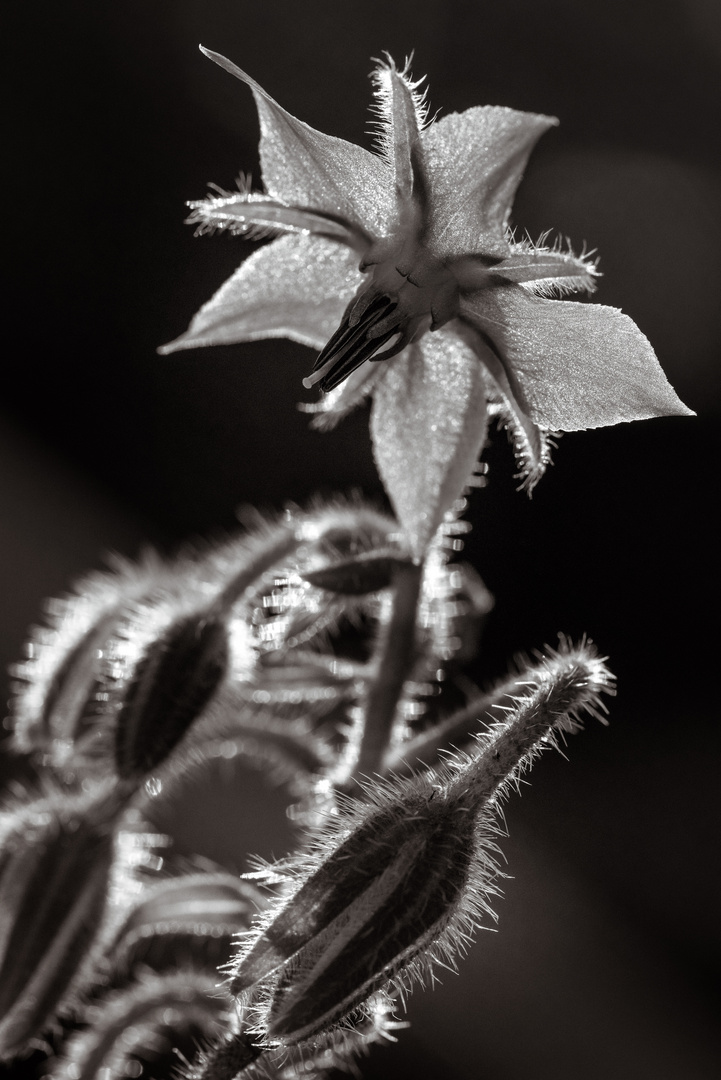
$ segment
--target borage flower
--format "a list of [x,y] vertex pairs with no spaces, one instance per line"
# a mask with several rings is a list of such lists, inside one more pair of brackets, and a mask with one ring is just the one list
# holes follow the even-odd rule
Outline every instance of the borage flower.
[[251,87],[261,119],[260,158],[266,194],[240,189],[189,204],[200,233],[218,228],[253,238],[287,233],[252,255],[197,314],[188,331],[161,351],[284,336],[322,350],[305,386],[317,384],[324,395],[314,423],[327,428],[370,393],[373,398],[371,431],[376,462],[394,507],[419,557],[470,476],[486,438],[489,401],[509,428],[527,488],[537,483],[549,460],[547,432],[578,430],[660,415],[689,414],[665,378],[649,342],[629,318],[616,309],[546,298],[572,291],[594,291],[595,264],[560,248],[514,242],[508,228],[510,207],[533,144],[557,120],[498,106],[476,107],[429,123],[418,83],[389,59],[374,70],[379,154],[316,131],[290,115],[231,62],[203,48],[204,54]]

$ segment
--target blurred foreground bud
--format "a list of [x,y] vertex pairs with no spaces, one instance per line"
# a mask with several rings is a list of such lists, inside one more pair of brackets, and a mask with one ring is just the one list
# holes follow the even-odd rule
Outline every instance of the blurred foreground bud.
[[127,979],[141,966],[160,972],[178,967],[181,963],[213,974],[218,966],[227,963],[231,951],[233,937],[249,927],[252,918],[266,903],[260,892],[248,882],[224,872],[191,874],[165,879],[143,892],[123,919],[106,951],[109,959],[110,979],[116,984]]
[[113,775],[136,786],[149,772],[161,766],[214,698],[230,671],[246,677],[256,661],[248,631],[237,621],[229,631],[229,604],[218,603],[220,585],[217,568],[180,560],[174,567],[155,565],[135,574],[124,568],[116,575],[98,575],[81,584],[80,594],[51,606],[56,615],[53,627],[37,634],[30,647],[31,658],[17,672],[23,681],[16,699],[15,742],[18,749],[39,752],[41,764],[54,768],[67,784],[101,772]]
[[145,973],[138,982],[89,1006],[83,1015],[88,1026],[69,1041],[64,1055],[52,1074],[56,1080],[119,1080],[147,1075],[143,1066],[151,1062],[155,1068],[162,1057],[177,1071],[178,1051],[181,1046],[190,1054],[194,1053],[198,1043],[218,1036],[231,1021],[231,1003],[217,988],[217,976],[189,968],[182,968],[160,975]]
[[580,713],[602,714],[601,692],[612,692],[612,677],[591,646],[584,643],[548,652],[528,693],[518,699],[509,716],[479,737],[473,754],[459,754],[442,768],[413,778],[364,789],[368,803],[349,804],[311,852],[297,862],[298,888],[264,917],[264,927],[247,943],[232,968],[231,991],[238,996],[261,984],[262,993],[255,1002],[268,1037],[292,1046],[333,1027],[372,994],[390,983],[402,991],[431,971],[435,962],[449,963],[490,911],[489,898],[498,892],[494,837],[499,831],[495,816],[500,799],[543,747],[554,743],[556,732],[576,730]]
[[129,674],[118,702],[114,725],[114,755],[117,774],[121,779],[138,779],[162,764],[203,712],[218,689],[227,671],[229,658],[227,632],[223,618],[206,618],[202,612],[180,617],[160,636],[146,647]]
[[41,754],[46,764],[56,764],[70,756],[80,739],[87,734],[101,705],[98,696],[106,652],[126,608],[165,582],[166,572],[158,557],[147,555],[139,565],[117,559],[112,572],[92,574],[80,580],[69,595],[46,601],[46,623],[32,630],[26,649],[26,659],[12,671],[17,680],[14,704],[14,741],[16,748],[23,752]]
[[61,797],[58,793],[16,809],[4,811],[0,824],[0,1059],[6,1060],[23,1051],[50,1026],[83,979],[83,969],[103,919],[114,856],[113,824],[122,806],[114,791],[106,786],[97,793],[81,797]]
[[412,561],[396,550],[363,553],[353,558],[347,558],[311,569],[301,571],[301,576],[309,583],[319,588],[345,595],[363,595],[391,587],[397,568]]

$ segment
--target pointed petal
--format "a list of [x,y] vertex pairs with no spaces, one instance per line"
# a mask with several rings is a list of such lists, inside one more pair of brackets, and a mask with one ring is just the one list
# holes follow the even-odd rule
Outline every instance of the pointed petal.
[[553,118],[496,106],[485,106],[446,116],[430,126],[422,135],[430,192],[430,229],[426,241],[438,255],[477,254],[506,256],[509,249],[505,231],[513,199],[530,153],[538,138],[558,122]]
[[384,377],[376,384],[371,422],[371,431],[375,458],[382,479],[397,515],[408,535],[413,556],[420,558],[444,517],[467,484],[485,440],[487,426],[486,389],[483,370],[472,348],[448,327],[424,337],[388,363]]
[[201,52],[251,88],[258,108],[261,128],[260,158],[264,182],[269,195],[291,205],[313,208],[349,221],[376,236],[383,235],[394,211],[392,178],[385,162],[356,145],[317,131],[292,116],[279,105],[252,79],[224,57],[201,47]]
[[514,285],[476,292],[461,299],[461,316],[489,337],[503,362],[510,381],[520,387],[524,412],[538,425],[553,430],[572,431],[664,415],[692,415],[670,386],[647,339],[628,316],[613,308],[600,305],[541,299]]
[[264,195],[250,192],[236,192],[226,195],[209,197],[205,199],[189,202],[191,213],[185,223],[197,225],[196,235],[227,229],[232,235],[241,235],[249,239],[261,239],[269,236],[287,232],[323,236],[334,239],[349,246],[362,253],[366,250],[370,242],[370,237],[355,226],[323,213],[288,205]]
[[201,346],[227,344],[276,337],[286,337],[317,349],[321,348],[336,327],[361,278],[356,266],[357,258],[349,248],[329,240],[292,234],[279,239],[251,255],[195,316],[187,332],[159,350],[163,354]]

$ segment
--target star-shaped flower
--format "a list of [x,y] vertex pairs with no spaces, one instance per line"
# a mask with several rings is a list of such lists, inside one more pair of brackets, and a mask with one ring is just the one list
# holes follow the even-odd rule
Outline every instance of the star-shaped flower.
[[324,395],[314,421],[326,428],[370,393],[373,399],[371,434],[379,472],[415,553],[420,556],[469,478],[486,439],[489,403],[510,430],[526,486],[533,487],[549,462],[547,432],[579,430],[661,415],[690,415],[663,375],[650,343],[627,316],[611,307],[546,298],[594,288],[595,264],[560,248],[514,241],[508,227],[511,204],[533,145],[556,119],[497,106],[476,107],[429,123],[417,84],[389,58],[373,71],[380,152],[376,153],[314,130],[289,114],[231,62],[204,49],[206,55],[252,88],[261,121],[260,155],[265,194],[254,193],[241,184],[239,190],[192,203],[191,218],[201,232],[223,229],[252,238],[283,235],[254,253],[195,316],[188,331],[161,351],[282,336],[322,350],[306,385],[318,384]]

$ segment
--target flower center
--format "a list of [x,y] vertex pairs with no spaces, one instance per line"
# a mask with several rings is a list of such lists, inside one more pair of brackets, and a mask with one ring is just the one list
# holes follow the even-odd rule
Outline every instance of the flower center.
[[326,393],[335,388],[366,360],[380,361],[392,358],[429,330],[436,330],[457,313],[458,281],[449,268],[431,256],[418,244],[406,244],[385,240],[373,245],[359,268],[370,275],[370,280],[364,282],[347,308],[339,326],[318,357],[310,376],[303,380],[307,389],[318,382],[320,390]]

